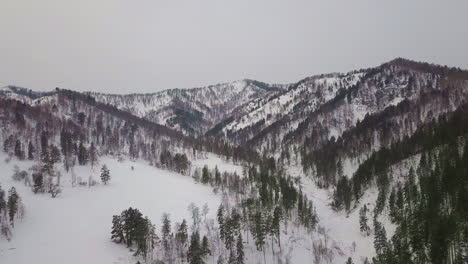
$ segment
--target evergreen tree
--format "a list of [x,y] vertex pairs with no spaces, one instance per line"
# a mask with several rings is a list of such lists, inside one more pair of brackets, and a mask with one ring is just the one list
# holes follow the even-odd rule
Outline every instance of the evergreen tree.
[[236,256],[233,249],[230,250],[230,251],[228,263],[231,264],[236,264]]
[[42,153],[41,157],[42,163],[42,169],[41,167],[42,173],[43,173],[47,175],[52,176],[54,175],[54,163],[51,157],[50,153],[49,148],[45,148]]
[[33,185],[32,189],[34,193],[42,192],[44,191],[43,180],[43,176],[42,172],[36,172],[32,174],[33,181]]
[[165,258],[169,261],[167,262],[171,262],[172,241],[171,226],[171,222],[168,214],[163,214],[162,219],[163,224],[161,229],[162,235],[162,243],[165,255]]
[[202,170],[202,177],[201,182],[205,184],[209,183],[210,182],[210,178],[211,178],[209,170],[207,166],[205,165]]
[[280,234],[280,223],[283,217],[283,215],[281,207],[277,206],[274,211],[273,213],[273,217],[271,222],[270,231],[271,235],[276,237],[279,247],[281,247]]
[[266,233],[265,227],[264,218],[261,212],[260,211],[255,214],[254,219],[254,230],[253,234],[255,239],[255,242],[257,249],[262,252],[265,244],[265,235],[266,237],[265,231]]
[[201,247],[201,251],[202,257],[206,258],[206,256],[211,255],[211,250],[210,250],[208,238],[205,236],[203,236],[202,241]]
[[360,231],[367,236],[370,234],[370,226],[369,228],[368,223],[367,212],[368,210],[366,205],[365,205],[360,209],[359,213],[359,217]]
[[79,165],[86,165],[89,159],[89,156],[88,151],[84,145],[82,144],[84,143],[80,143],[78,149],[78,161]]
[[189,248],[187,256],[187,259],[190,264],[204,264],[202,250],[201,251],[200,238],[199,234],[196,230],[191,236],[191,239]]
[[52,144],[51,146],[50,144],[50,162],[53,164],[58,163],[61,159],[61,155],[60,151],[58,147]]
[[215,183],[218,187],[221,183],[221,174],[217,166],[215,168]]
[[20,198],[16,191],[17,190],[13,187],[9,190],[8,195],[8,199],[7,203],[8,209],[8,214],[11,225],[14,226],[14,218],[16,215],[18,211],[18,203]]
[[17,141],[16,139],[15,145],[14,154],[17,158],[21,160],[24,159],[24,153],[22,149],[22,145],[19,139]]
[[119,243],[125,242],[124,233],[123,229],[122,220],[120,216],[119,215],[115,215],[113,216],[111,234],[111,239],[116,242]]
[[98,160],[98,155],[97,150],[95,146],[94,142],[91,142],[91,145],[89,149],[89,160],[91,164],[92,169],[97,162]]
[[7,208],[7,202],[5,200],[5,191],[1,188],[1,184],[0,187],[0,223],[1,225],[1,221],[3,213],[4,212],[6,212]]
[[237,264],[244,264],[245,258],[243,246],[243,242],[241,233],[239,233],[237,240],[236,249],[237,255],[236,260]]
[[221,203],[220,205],[217,212],[217,218],[219,226],[220,237],[223,242],[225,239],[226,234],[225,230],[226,230],[225,226],[224,215],[224,207]]
[[3,147],[5,153],[10,154],[11,150],[13,147],[14,143],[14,139],[13,135],[10,135],[10,136],[6,138],[4,142]]
[[101,173],[100,177],[102,182],[106,185],[109,181],[111,177],[110,174],[110,172],[107,166],[104,164],[101,169]]
[[179,257],[182,259],[185,257],[185,251],[188,240],[188,236],[187,229],[188,231],[187,223],[185,219],[184,218],[178,229],[175,236],[175,241],[178,248]]
[[29,160],[33,160],[34,158],[35,149],[34,146],[31,141],[30,141],[28,145],[28,158]]

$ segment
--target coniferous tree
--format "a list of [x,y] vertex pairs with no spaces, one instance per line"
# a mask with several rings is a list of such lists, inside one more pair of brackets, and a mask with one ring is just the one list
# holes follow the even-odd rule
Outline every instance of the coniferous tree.
[[165,257],[170,263],[171,253],[171,239],[171,222],[168,214],[163,214],[162,219],[163,224],[161,229],[162,235],[162,243],[165,255]]
[[14,139],[13,135],[10,135],[10,136],[6,138],[3,145],[3,149],[5,153],[10,154],[14,144]]
[[203,260],[201,247],[200,242],[200,238],[199,234],[196,230],[191,236],[190,244],[189,249],[187,255],[187,259],[190,264],[203,264],[204,262]]
[[217,166],[215,168],[215,183],[216,185],[220,185],[221,183],[221,174]]
[[28,145],[28,158],[29,160],[33,160],[34,158],[35,149],[34,146],[31,141],[30,141]]
[[20,198],[16,191],[17,190],[13,187],[9,190],[8,195],[8,199],[7,204],[8,210],[8,214],[11,225],[14,226],[14,218],[16,215],[18,211],[18,203]]
[[17,158],[21,160],[24,159],[24,153],[22,149],[22,145],[20,140],[18,138],[15,143],[14,154]]
[[367,236],[370,234],[370,228],[368,225],[368,221],[367,212],[368,210],[366,205],[365,205],[360,209],[359,213],[359,217],[360,231]]
[[205,236],[203,236],[201,246],[201,253],[203,258],[205,258],[209,255],[211,255],[211,250],[210,250],[208,238]]
[[6,212],[7,208],[7,203],[5,199],[5,191],[1,188],[1,184],[0,186],[0,222],[1,222],[3,214],[3,212]]
[[266,234],[264,218],[261,212],[257,212],[254,217],[254,232],[253,232],[257,249],[258,250],[262,252],[265,244],[265,238]]
[[280,224],[282,220],[283,216],[282,210],[281,207],[277,206],[274,211],[272,221],[271,220],[270,232],[272,236],[276,236],[277,241],[280,248],[281,248],[280,233]]
[[52,144],[49,148],[50,148],[50,154],[49,152],[50,158],[50,162],[53,164],[58,163],[61,159],[61,155],[60,151],[57,146],[56,146]]
[[107,166],[104,164],[101,169],[101,173],[100,177],[102,182],[106,185],[110,180],[111,176],[110,177],[110,172]]
[[34,193],[43,192],[44,192],[44,186],[43,177],[43,173],[41,172],[34,172],[32,175],[33,180],[33,184],[32,189]]
[[91,145],[89,149],[89,160],[91,164],[92,169],[97,162],[98,160],[98,155],[97,150],[95,146],[94,142],[91,142]]
[[228,252],[230,252],[229,257],[228,264],[236,264],[236,256],[233,249],[232,249]]
[[188,228],[187,223],[185,219],[184,218],[178,229],[175,236],[175,240],[178,250],[179,257],[183,260],[185,256],[185,252],[188,240],[188,232],[187,234]]
[[240,232],[237,239],[236,250],[237,255],[236,258],[236,263],[239,264],[244,264],[245,258],[243,246],[243,242],[241,233]]
[[210,181],[210,177],[211,179],[210,173],[207,166],[205,165],[202,170],[202,177],[201,182],[205,184],[209,183]]
[[114,241],[118,243],[121,243],[125,241],[124,233],[121,216],[118,215],[114,215],[113,217],[112,224],[111,239]]
[[226,232],[225,233],[226,228],[224,218],[224,206],[221,204],[218,208],[217,214],[217,218],[220,231],[220,237],[223,242],[225,240]]
[[84,145],[82,144],[84,143],[80,143],[78,149],[78,161],[79,165],[86,165],[89,159],[89,156],[88,151]]

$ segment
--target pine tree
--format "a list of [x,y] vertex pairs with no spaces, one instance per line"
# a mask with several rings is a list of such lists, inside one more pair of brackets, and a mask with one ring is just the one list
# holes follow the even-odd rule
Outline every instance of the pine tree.
[[384,254],[387,248],[387,240],[385,227],[383,227],[381,223],[376,220],[378,219],[374,219],[374,247],[377,254],[378,255]]
[[96,163],[97,163],[98,159],[97,149],[96,148],[94,142],[91,142],[91,145],[89,149],[89,160],[91,164],[92,169]]
[[205,236],[203,236],[202,241],[201,247],[201,251],[202,257],[206,258],[206,256],[211,255],[211,250],[210,250],[208,238]]
[[257,250],[262,251],[265,244],[265,229],[264,218],[261,212],[257,212],[254,217],[254,232],[253,232],[257,249]]
[[113,217],[112,224],[111,239],[117,243],[120,243],[125,242],[124,233],[123,229],[122,220],[120,216],[118,215],[114,215]]
[[168,214],[163,214],[162,219],[163,224],[162,227],[161,231],[162,233],[162,243],[165,254],[166,259],[169,261],[171,256],[170,257],[171,251],[171,222]]
[[88,151],[84,145],[82,144],[84,143],[80,143],[79,147],[78,148],[78,161],[79,165],[86,165],[89,159],[89,156]]
[[202,256],[202,252],[200,242],[200,238],[199,233],[196,231],[191,235],[191,239],[189,248],[187,256],[187,259],[190,264],[203,264],[204,262]]
[[187,223],[185,219],[184,218],[178,229],[175,236],[175,241],[179,252],[179,256],[182,260],[185,256],[185,251],[188,240],[188,236],[187,229],[188,231]]
[[237,264],[244,264],[245,254],[244,256],[243,242],[241,233],[240,232],[237,239],[236,250],[237,254],[236,261]]
[[111,177],[110,174],[110,172],[107,166],[104,164],[101,169],[101,173],[100,177],[102,182],[106,185],[109,181]]
[[1,184],[0,187],[0,223],[2,218],[3,212],[5,212],[7,209],[7,202],[5,200],[5,191],[1,188]]
[[11,225],[14,226],[14,218],[18,211],[18,203],[20,198],[16,191],[17,190],[13,187],[9,190],[8,197],[7,205],[8,207],[8,214]]
[[54,172],[54,163],[51,157],[50,153],[49,148],[45,148],[42,153],[41,157],[42,163],[42,169],[41,167],[42,173],[43,173],[50,176],[53,176]]
[[201,182],[205,184],[209,183],[210,181],[210,177],[211,179],[210,173],[207,166],[205,165],[202,170],[202,177]]
[[215,183],[218,187],[221,183],[221,174],[217,166],[215,168]]
[[54,164],[59,162],[61,159],[61,155],[60,151],[58,147],[52,144],[49,148],[50,148],[50,162]]
[[14,139],[13,135],[11,135],[4,141],[3,148],[5,153],[10,154],[10,152],[12,148],[14,143]]
[[231,249],[230,252],[229,257],[228,264],[236,264],[236,256],[233,249]]
[[351,257],[349,257],[345,264],[354,264]]
[[44,191],[43,180],[43,176],[42,172],[36,172],[32,174],[33,181],[33,185],[32,189],[34,193],[42,192]]
[[30,141],[28,145],[28,158],[29,160],[33,160],[34,158],[35,149],[34,146],[31,141]]
[[359,213],[359,217],[360,231],[367,236],[368,236],[370,231],[370,226],[369,228],[368,223],[367,212],[368,210],[366,205],[365,205],[360,209]]
[[24,159],[24,153],[23,153],[21,141],[18,139],[17,141],[16,139],[15,145],[14,154],[17,158],[21,160]]
[[219,226],[220,231],[220,237],[223,242],[225,239],[226,232],[225,231],[224,213],[224,206],[221,204],[218,209],[217,214],[217,218]]
[[276,237],[279,246],[281,249],[280,234],[280,223],[282,219],[283,215],[282,216],[282,211],[281,207],[277,206],[274,211],[273,213],[273,217],[271,222],[270,231],[271,235]]

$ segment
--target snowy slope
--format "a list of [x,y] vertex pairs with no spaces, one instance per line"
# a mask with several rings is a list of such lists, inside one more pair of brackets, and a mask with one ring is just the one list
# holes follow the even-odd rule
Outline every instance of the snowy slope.
[[252,80],[241,80],[232,82],[213,85],[199,88],[187,89],[171,89],[149,94],[130,94],[124,95],[93,93],[88,93],[98,101],[115,106],[121,109],[160,124],[175,128],[188,134],[196,135],[203,133],[217,123],[233,114],[240,107],[252,100],[264,97],[271,93],[274,93],[284,88],[286,85],[271,85]]
[[[13,182],[10,176],[15,163],[25,170],[30,166],[31,162],[18,162],[14,160],[8,164],[4,162],[5,155],[1,154],[0,168],[3,172],[0,177],[0,182],[4,190],[15,185],[26,207],[26,216],[21,222],[17,222],[12,240],[8,243],[4,238],[0,239],[0,263],[26,264],[31,263],[68,263],[72,264],[93,263],[132,263],[136,262],[127,248],[110,241],[110,231],[112,215],[117,214],[130,206],[138,208],[154,222],[159,230],[162,213],[169,213],[173,222],[179,222],[184,218],[189,220],[188,205],[192,202],[201,207],[207,202],[213,214],[219,204],[220,198],[212,193],[209,187],[196,184],[189,177],[148,166],[141,162],[132,162],[128,161],[121,163],[113,159],[105,158],[101,160],[101,164],[107,164],[111,171],[112,178],[109,185],[105,186],[101,184],[90,188],[86,187],[71,187],[70,176],[63,172],[63,193],[53,200],[49,195],[43,194],[34,195],[30,189],[17,182]],[[75,173],[86,180],[91,174],[97,181],[99,172],[90,170],[90,167],[77,167]],[[135,169],[131,170],[132,165]]]

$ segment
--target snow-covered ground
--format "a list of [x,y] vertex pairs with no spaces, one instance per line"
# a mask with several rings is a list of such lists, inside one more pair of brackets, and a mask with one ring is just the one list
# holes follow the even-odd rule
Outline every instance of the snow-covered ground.
[[205,165],[209,168],[207,169],[214,170],[216,166],[220,172],[223,173],[223,172],[234,173],[239,174],[237,175],[242,176],[243,170],[242,166],[233,164],[232,162],[227,161],[221,157],[217,155],[210,153],[208,153],[205,158],[203,158],[197,159],[192,162],[192,165],[196,168],[202,169]]
[[[23,169],[29,168],[33,162],[13,160],[6,164],[4,154],[0,154],[0,184],[4,190],[8,190],[11,186],[15,186],[26,207],[26,214],[23,220],[18,220],[13,231],[13,239],[9,242],[0,237],[0,264],[58,263],[79,264],[90,263],[135,263],[132,253],[124,246],[110,242],[110,235],[112,216],[131,206],[137,208],[155,224],[159,234],[161,225],[161,217],[163,213],[170,213],[172,223],[179,222],[184,218],[191,222],[187,207],[192,202],[201,207],[207,202],[210,208],[209,216],[213,217],[221,199],[213,194],[210,187],[197,184],[189,177],[148,166],[141,162],[126,161],[122,163],[110,158],[102,158],[100,163],[109,166],[112,178],[108,185],[99,184],[93,187],[71,187],[71,176],[64,173],[62,177],[63,192],[55,200],[48,194],[33,194],[30,188],[11,179],[14,164]],[[86,181],[91,174],[95,180],[99,180],[99,165],[93,173],[90,168],[77,166],[75,173]]]

